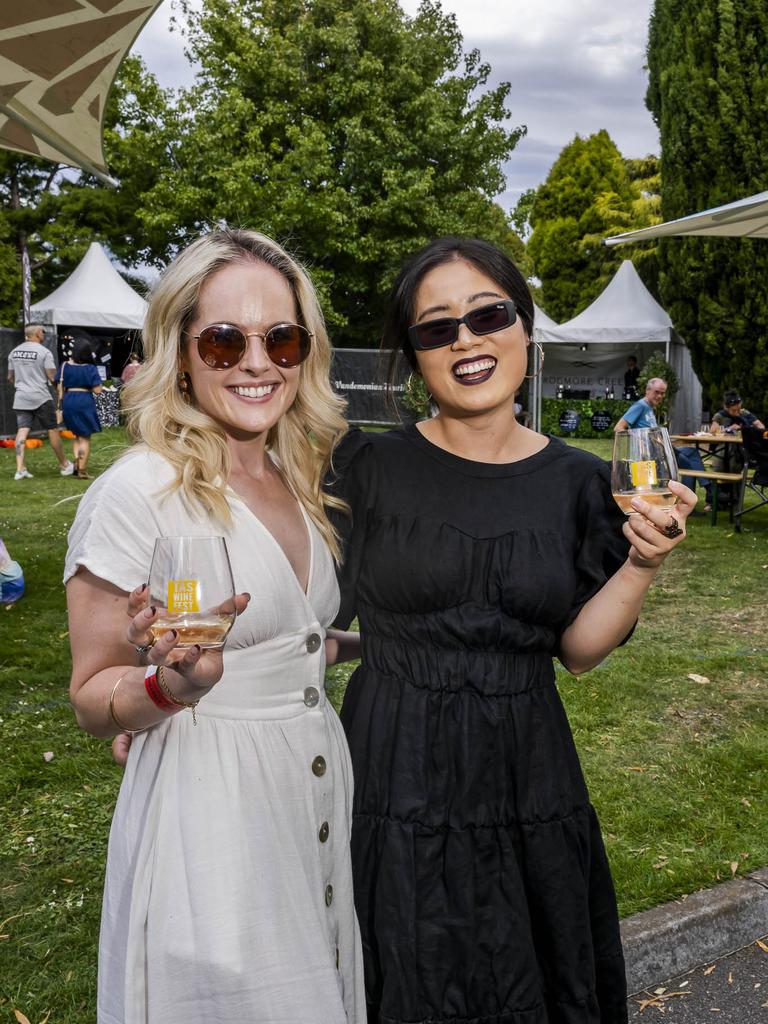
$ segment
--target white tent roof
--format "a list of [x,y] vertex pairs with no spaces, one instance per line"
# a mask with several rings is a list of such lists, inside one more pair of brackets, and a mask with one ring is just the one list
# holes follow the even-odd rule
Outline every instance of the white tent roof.
[[550,317],[534,302],[534,328],[553,328],[558,326],[556,322]]
[[93,241],[84,257],[67,280],[48,296],[31,307],[31,317],[55,325],[64,324],[72,326],[129,329],[140,329],[143,324],[147,306],[146,301],[126,283],[111,263],[105,251],[99,243]]
[[670,317],[645,287],[631,261],[625,260],[607,286],[588,308],[569,321],[558,326],[547,327],[537,323],[536,337],[539,342],[604,343],[666,343],[675,336]]
[[719,236],[768,237],[768,190],[725,205],[671,221],[604,239],[605,245],[614,245],[666,236]]

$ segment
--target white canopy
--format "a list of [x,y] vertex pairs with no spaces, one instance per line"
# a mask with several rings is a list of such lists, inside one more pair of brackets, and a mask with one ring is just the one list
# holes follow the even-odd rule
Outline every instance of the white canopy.
[[768,238],[768,190],[731,203],[678,219],[604,239],[604,244],[613,245],[667,236],[735,236]]
[[550,328],[557,327],[556,322],[550,317],[534,302],[534,326],[537,328]]
[[146,301],[128,285],[111,263],[103,247],[93,241],[84,257],[67,280],[48,296],[31,307],[31,317],[44,323],[84,327],[114,328],[119,330],[140,329],[143,324],[147,306]]
[[622,393],[627,354],[635,354],[641,365],[654,349],[660,348],[678,377],[680,388],[671,411],[672,426],[679,431],[697,429],[701,421],[701,387],[692,367],[688,350],[676,333],[670,317],[645,287],[631,261],[625,260],[604,290],[585,310],[564,324],[551,326],[537,318],[532,337],[543,346],[545,357],[544,369],[535,385],[534,423],[540,422],[540,397],[553,397],[560,382],[575,392],[583,390],[592,395],[612,392],[618,395]]
[[645,287],[631,261],[625,260],[604,290],[585,310],[564,324],[549,326],[537,319],[533,337],[540,342],[603,343],[633,344],[656,343],[666,345],[675,335],[670,317]]

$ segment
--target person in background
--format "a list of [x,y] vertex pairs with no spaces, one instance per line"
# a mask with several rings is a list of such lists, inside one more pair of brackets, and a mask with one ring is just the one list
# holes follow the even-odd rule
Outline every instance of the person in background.
[[[644,396],[633,404],[618,421],[614,427],[614,432],[631,429],[652,428],[659,426],[655,411],[663,401],[667,391],[667,382],[660,378],[652,378],[647,382]],[[700,454],[695,447],[673,448],[679,468],[706,471]],[[706,495],[706,502],[709,503],[711,498],[711,488],[706,478],[697,478],[700,486],[704,488]],[[695,488],[695,479],[691,482]]]
[[22,569],[18,562],[12,559],[1,537],[0,539],[0,604],[7,610],[23,596],[25,588],[25,583]]
[[723,408],[718,411],[713,418],[713,424],[717,424],[720,429],[729,432],[735,432],[742,427],[751,426],[761,429],[766,429],[763,422],[754,414],[743,408],[741,395],[736,390],[729,390],[724,393]]
[[122,383],[125,385],[134,377],[141,365],[141,361],[139,355],[136,351],[131,351],[128,362],[124,366],[121,376]]
[[630,355],[627,360],[627,369],[624,375],[624,397],[628,399],[637,399],[637,384],[640,373],[636,356]]
[[56,378],[59,388],[64,424],[75,436],[73,447],[75,458],[75,478],[90,479],[86,469],[90,452],[90,439],[93,433],[101,432],[94,396],[102,391],[101,379],[93,360],[90,343],[82,338],[74,341],[70,360],[60,366]]
[[8,380],[15,388],[13,407],[16,413],[17,431],[15,443],[16,461],[15,480],[31,479],[33,475],[25,467],[25,443],[34,424],[47,431],[50,444],[59,464],[61,476],[73,475],[75,465],[66,457],[57,427],[55,406],[50,391],[50,383],[54,380],[56,369],[53,353],[44,345],[45,335],[43,325],[30,323],[25,329],[25,341],[10,351],[8,358]]

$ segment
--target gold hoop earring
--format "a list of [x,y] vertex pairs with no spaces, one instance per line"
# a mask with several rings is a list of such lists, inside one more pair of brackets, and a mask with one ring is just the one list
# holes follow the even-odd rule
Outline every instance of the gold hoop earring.
[[190,389],[190,380],[188,374],[184,371],[180,370],[178,374],[178,386],[183,400],[188,403],[191,403]]
[[535,346],[538,351],[539,357],[539,366],[537,372],[533,374],[526,374],[523,379],[533,379],[539,376],[542,371],[545,359],[545,355],[542,347],[540,343],[534,341],[530,343]]

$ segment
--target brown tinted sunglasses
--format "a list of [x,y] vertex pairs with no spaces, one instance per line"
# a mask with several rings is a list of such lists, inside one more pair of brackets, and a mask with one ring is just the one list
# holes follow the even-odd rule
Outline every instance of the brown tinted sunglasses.
[[198,353],[205,364],[214,369],[227,369],[237,365],[242,359],[246,351],[249,337],[258,337],[263,340],[265,351],[272,362],[282,368],[296,367],[309,356],[312,335],[306,328],[298,324],[286,323],[277,324],[264,333],[258,332],[246,333],[236,326],[228,323],[219,323],[204,327],[199,334],[190,336],[197,341]]

